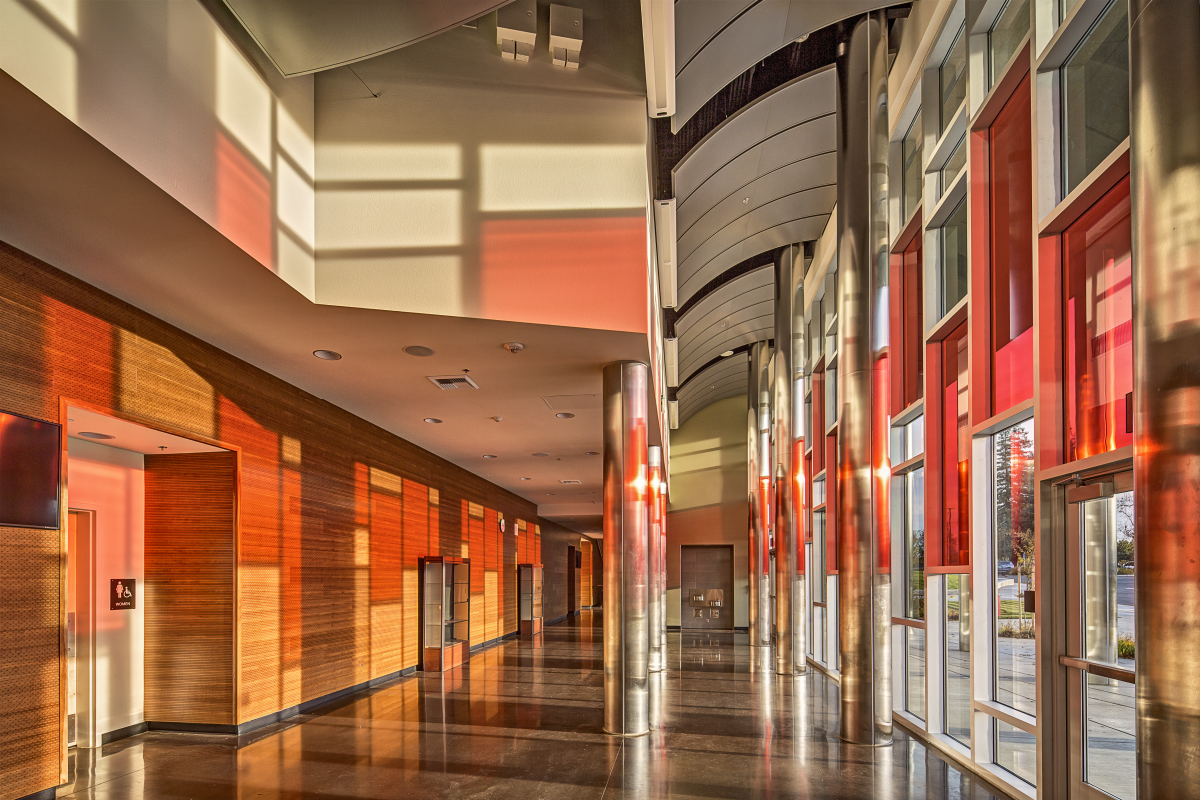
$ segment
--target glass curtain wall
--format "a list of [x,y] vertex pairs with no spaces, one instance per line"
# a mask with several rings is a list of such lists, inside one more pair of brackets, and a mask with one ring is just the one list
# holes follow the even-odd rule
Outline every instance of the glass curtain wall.
[[994,538],[996,617],[997,623],[993,646],[995,664],[994,701],[1030,715],[1036,714],[1036,646],[1032,594],[1035,589],[1033,421],[1028,420],[995,434],[992,447],[993,465],[993,499],[992,518]]

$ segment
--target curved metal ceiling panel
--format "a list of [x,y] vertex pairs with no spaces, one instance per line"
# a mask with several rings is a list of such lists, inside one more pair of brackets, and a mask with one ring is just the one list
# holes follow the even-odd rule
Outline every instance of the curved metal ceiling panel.
[[748,8],[756,4],[757,0],[675,0],[675,14],[676,64],[684,65],[702,49],[706,43]]
[[696,375],[695,379],[679,389],[677,395],[680,424],[682,424],[694,414],[705,407],[719,400],[746,394],[747,386],[749,360],[747,354],[743,352],[717,362]]
[[509,2],[492,0],[426,0],[422,2],[382,2],[370,0],[222,0],[285,77],[311,73],[351,63],[411,44],[479,17]]
[[[676,88],[676,113],[672,120],[673,131],[677,133],[709,99],[752,65],[794,40],[841,20],[894,4],[895,0],[758,0],[717,28],[717,20],[721,17],[712,9],[710,0],[678,0],[675,4],[677,63]],[[694,49],[702,31],[716,28],[690,58],[682,53]],[[681,43],[679,30],[686,31],[686,37]],[[734,8],[742,4],[730,2]]]
[[836,74],[830,67],[797,79],[760,98],[713,130],[680,161],[673,173],[678,204],[678,273],[680,303],[685,303],[713,279],[740,262],[778,246],[818,238],[836,201]]
[[676,334],[679,339],[679,374],[682,382],[686,382],[699,370],[725,352],[758,341],[771,338],[774,327],[774,267],[768,266],[747,273],[722,285],[687,310],[676,322]]

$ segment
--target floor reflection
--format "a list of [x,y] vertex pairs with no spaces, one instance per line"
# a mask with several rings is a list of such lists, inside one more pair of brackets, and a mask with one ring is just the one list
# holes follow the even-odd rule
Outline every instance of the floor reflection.
[[652,679],[651,709],[656,728],[649,736],[623,741],[602,734],[601,615],[586,611],[580,618],[548,628],[538,640],[512,640],[475,655],[469,663],[448,673],[405,678],[243,737],[151,732],[91,751],[72,751],[72,782],[59,789],[59,798],[160,798],[293,800],[297,798],[639,798],[868,798],[910,799],[993,798],[980,784],[899,731],[893,747],[870,749],[849,746],[837,740],[838,687],[817,671],[796,679],[775,676],[770,649],[749,647],[745,634],[670,633],[668,669]]

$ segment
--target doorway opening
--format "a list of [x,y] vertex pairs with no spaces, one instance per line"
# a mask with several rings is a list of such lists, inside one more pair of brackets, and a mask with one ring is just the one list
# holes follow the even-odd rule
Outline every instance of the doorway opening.
[[685,630],[691,629],[732,631],[734,627],[733,590],[734,577],[733,568],[733,545],[682,545],[680,564],[681,596],[681,628]]

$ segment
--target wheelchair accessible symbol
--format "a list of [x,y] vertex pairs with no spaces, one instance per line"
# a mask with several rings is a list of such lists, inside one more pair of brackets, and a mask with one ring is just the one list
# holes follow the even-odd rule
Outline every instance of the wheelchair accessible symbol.
[[136,579],[111,579],[110,600],[110,610],[131,610],[136,608]]

